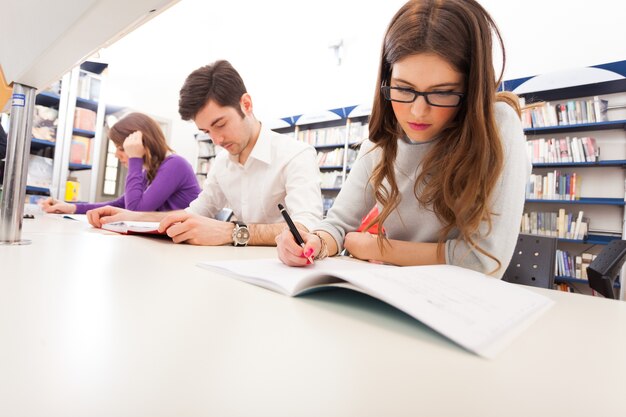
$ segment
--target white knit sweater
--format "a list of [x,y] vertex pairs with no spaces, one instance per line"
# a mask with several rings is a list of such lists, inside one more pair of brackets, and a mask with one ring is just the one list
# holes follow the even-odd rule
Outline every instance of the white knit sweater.
[[[531,170],[531,165],[527,156],[525,140],[520,120],[514,110],[505,103],[496,103],[496,120],[504,148],[504,167],[494,192],[492,226],[491,232],[487,234],[487,223],[481,224],[480,235],[485,236],[478,242],[482,248],[500,260],[502,267],[493,275],[501,277],[509,263],[516,244],[525,197],[525,189]],[[395,172],[400,194],[402,198],[398,207],[385,221],[384,228],[389,239],[417,242],[436,242],[442,225],[430,208],[421,208],[413,192],[415,180],[421,169],[421,161],[434,143],[411,143],[399,138]],[[381,154],[380,149],[369,152],[374,145],[367,140],[361,147],[359,156],[326,219],[313,229],[326,231],[333,236],[341,251],[345,234],[358,228],[362,218],[375,204],[373,190],[368,181]],[[498,265],[493,260],[472,248],[458,236],[458,230],[454,229],[449,235],[445,244],[445,260],[447,264],[457,265],[486,273],[494,270]]]

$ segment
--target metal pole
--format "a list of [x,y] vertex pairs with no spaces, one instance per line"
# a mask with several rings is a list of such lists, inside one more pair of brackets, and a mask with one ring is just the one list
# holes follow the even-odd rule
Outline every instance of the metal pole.
[[10,245],[29,244],[29,240],[21,240],[21,234],[26,188],[28,161],[30,150],[33,112],[34,112],[35,92],[34,88],[14,83],[13,89],[10,121],[8,135],[7,151],[5,163],[3,192],[0,201],[0,245],[12,244]]

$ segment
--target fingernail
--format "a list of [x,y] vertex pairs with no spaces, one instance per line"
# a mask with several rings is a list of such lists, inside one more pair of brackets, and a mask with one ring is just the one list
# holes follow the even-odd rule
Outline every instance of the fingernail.
[[306,256],[304,257],[308,257],[307,258],[313,254],[313,248],[309,248],[304,255]]
[[308,265],[312,264],[312,262],[308,257],[307,260],[306,264]]

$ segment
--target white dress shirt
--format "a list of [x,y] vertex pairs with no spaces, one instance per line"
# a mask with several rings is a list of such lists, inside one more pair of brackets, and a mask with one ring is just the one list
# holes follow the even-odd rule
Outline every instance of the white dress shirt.
[[219,152],[214,160],[200,194],[185,211],[212,218],[223,208],[231,208],[237,219],[247,224],[271,224],[285,222],[276,205],[283,203],[294,222],[298,222],[310,229],[322,220],[322,205],[319,169],[316,160],[316,152],[313,147],[288,136],[276,133],[262,126],[257,142],[244,165],[238,163],[238,156],[233,156],[226,152]]

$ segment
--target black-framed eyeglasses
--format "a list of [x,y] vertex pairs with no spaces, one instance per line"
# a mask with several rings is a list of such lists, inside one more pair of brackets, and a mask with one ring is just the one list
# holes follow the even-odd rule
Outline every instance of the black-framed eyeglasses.
[[459,92],[420,92],[409,88],[401,87],[382,86],[381,91],[386,100],[404,103],[413,103],[419,96],[423,96],[425,100],[429,105],[439,107],[457,107],[461,104],[464,94]]

